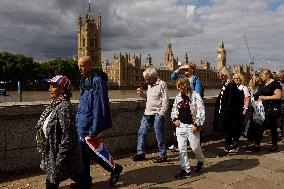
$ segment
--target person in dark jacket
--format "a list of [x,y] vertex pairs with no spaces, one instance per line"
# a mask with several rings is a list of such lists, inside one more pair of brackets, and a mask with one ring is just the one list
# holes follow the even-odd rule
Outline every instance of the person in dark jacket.
[[218,76],[223,83],[223,86],[219,95],[217,99],[215,107],[214,124],[214,130],[222,130],[224,134],[225,141],[225,145],[224,149],[218,155],[218,157],[222,157],[228,155],[230,151],[232,151],[238,147],[239,138],[241,134],[241,126],[240,128],[242,118],[244,102],[244,96],[238,88],[235,82],[232,81],[232,77],[230,71],[227,67],[223,67],[218,73]]
[[46,189],[58,189],[60,182],[70,178],[74,180],[80,180],[80,175],[82,171],[83,164],[81,158],[80,147],[78,143],[78,136],[76,131],[75,116],[70,99],[72,87],[69,80],[66,76],[58,75],[46,81],[50,83],[50,89],[49,89],[52,100],[49,106],[45,109],[36,125],[36,135],[37,149],[42,155],[42,159],[40,167],[46,172]]
[[[98,143],[98,146],[104,146],[99,140],[101,132],[111,127],[112,127],[112,119],[110,111],[107,85],[108,77],[106,73],[93,69],[92,60],[90,56],[83,56],[78,60],[78,64],[79,70],[82,76],[80,84],[80,103],[78,109],[76,120],[77,129],[81,146],[82,155],[84,164],[84,169],[82,177],[84,183],[90,187],[92,183],[92,178],[90,175],[90,161],[95,160],[106,170],[111,173],[109,184],[112,185],[116,184],[123,169],[122,166],[114,162],[110,155],[108,151],[106,152],[108,157],[103,157],[104,155],[99,153],[97,154],[90,150],[90,148],[88,145],[88,141],[93,141],[94,143]],[[78,184],[76,182],[70,185],[71,188],[75,188]]]

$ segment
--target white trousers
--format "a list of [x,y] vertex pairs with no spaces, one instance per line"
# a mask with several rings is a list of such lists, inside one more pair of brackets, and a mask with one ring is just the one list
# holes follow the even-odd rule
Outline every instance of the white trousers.
[[195,155],[196,159],[200,162],[204,162],[205,159],[201,149],[200,142],[200,132],[196,132],[194,135],[191,131],[191,129],[192,125],[186,124],[181,123],[179,127],[176,128],[176,133],[178,144],[179,152],[180,156],[180,160],[181,168],[185,170],[186,172],[190,172],[190,166],[188,158],[187,149],[187,140],[189,141],[191,149]]

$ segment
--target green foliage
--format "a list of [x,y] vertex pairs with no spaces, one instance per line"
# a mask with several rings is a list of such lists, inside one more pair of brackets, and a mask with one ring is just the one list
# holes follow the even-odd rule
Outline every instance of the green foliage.
[[80,74],[77,66],[77,62],[72,59],[66,59],[68,60],[58,58],[49,60],[44,62],[40,63],[35,62],[32,57],[28,57],[23,55],[9,53],[4,51],[0,52],[0,80],[7,83],[14,88],[17,86],[17,81],[21,80],[24,84],[24,88],[32,89],[42,88],[39,86],[43,86],[43,79],[50,78],[58,74],[65,75],[69,78],[74,86],[76,86],[80,78]]

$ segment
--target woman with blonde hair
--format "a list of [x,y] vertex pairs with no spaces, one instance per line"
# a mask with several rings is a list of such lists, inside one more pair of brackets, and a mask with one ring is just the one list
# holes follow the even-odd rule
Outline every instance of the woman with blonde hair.
[[[269,150],[269,152],[274,152],[278,151],[278,147],[277,143],[278,137],[277,128],[280,127],[281,109],[281,101],[282,97],[281,90],[282,90],[281,86],[279,82],[273,79],[273,75],[271,71],[268,69],[265,69],[261,70],[261,78],[263,82],[263,83],[260,84],[258,94],[254,95],[257,101],[257,98],[261,99],[263,103],[265,114],[265,119],[263,128],[269,128],[271,133],[272,141],[272,146]],[[259,136],[257,138],[257,145],[261,145],[260,144],[262,138],[263,132],[260,132]]]
[[196,92],[191,90],[189,86],[189,80],[183,77],[178,79],[176,83],[178,94],[175,99],[172,110],[171,115],[172,120],[176,127],[176,133],[178,144],[179,153],[180,155],[181,171],[175,175],[175,178],[180,179],[191,176],[190,167],[187,152],[187,139],[189,142],[192,150],[196,157],[198,161],[195,170],[197,172],[203,171],[202,170],[204,159],[200,144],[200,127],[204,124],[205,118],[205,109],[203,101],[200,95]]
[[249,141],[255,143],[251,146],[248,147],[252,150],[251,151],[257,152],[261,149],[260,148],[257,143],[257,137],[255,136],[258,136],[260,131],[261,125],[259,125],[253,121],[253,117],[254,109],[252,105],[255,101],[254,95],[258,93],[259,83],[260,85],[260,80],[259,76],[253,76],[250,80],[248,85],[248,89],[249,89],[251,95],[250,99],[249,112],[249,119],[244,133],[248,140]]
[[213,127],[215,131],[220,129],[223,131],[225,140],[225,146],[223,150],[218,154],[218,157],[222,157],[227,155],[234,150],[238,148],[238,144],[241,131],[240,125],[239,123],[242,118],[243,107],[244,103],[244,97],[238,88],[236,83],[232,81],[232,76],[230,71],[228,67],[223,67],[218,73],[218,77],[223,83],[223,85],[219,95],[216,101],[214,117],[214,123]]
[[239,90],[243,91],[244,95],[244,105],[243,109],[244,107],[243,115],[246,115],[248,111],[250,100],[250,93],[245,83],[245,79],[244,75],[240,73],[235,73],[233,77],[234,81],[237,85]]

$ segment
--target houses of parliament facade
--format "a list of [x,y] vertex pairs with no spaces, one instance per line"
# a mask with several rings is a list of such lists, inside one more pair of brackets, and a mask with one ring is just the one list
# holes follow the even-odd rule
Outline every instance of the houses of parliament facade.
[[[133,54],[125,53],[114,54],[114,60],[111,64],[107,61],[102,63],[101,56],[101,32],[102,20],[100,14],[95,20],[94,16],[91,12],[89,3],[89,10],[86,15],[84,21],[81,16],[78,19],[78,24],[77,28],[78,36],[78,58],[87,55],[91,57],[95,67],[100,67],[105,72],[106,72],[109,78],[109,86],[117,88],[128,88],[141,86],[143,82],[143,77],[142,75],[143,71],[149,67],[154,67],[150,53],[143,62],[141,54],[137,55]],[[179,62],[177,57],[174,56],[171,42],[169,39],[164,56],[164,62],[160,64],[160,66],[156,68],[159,78],[167,82],[169,86],[173,86],[176,84],[171,79],[172,72],[178,68],[182,64],[194,63],[197,67],[195,75],[198,76],[205,87],[212,87],[219,86],[220,82],[217,77],[217,70],[226,65],[226,51],[222,40],[217,52],[217,59],[216,69],[211,69],[209,59],[201,60],[199,65],[190,61],[186,53],[185,59]],[[234,72],[242,73],[248,79],[250,74],[250,70],[248,66],[244,65],[237,65],[232,68]]]

